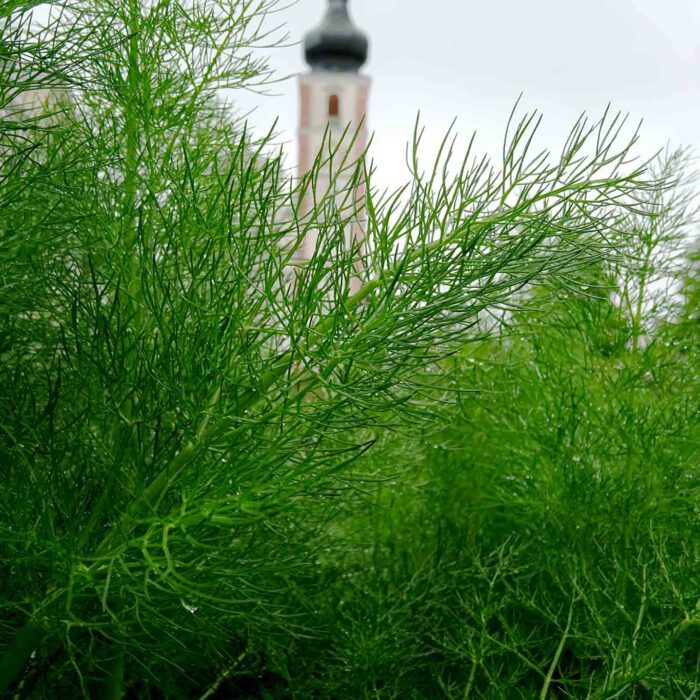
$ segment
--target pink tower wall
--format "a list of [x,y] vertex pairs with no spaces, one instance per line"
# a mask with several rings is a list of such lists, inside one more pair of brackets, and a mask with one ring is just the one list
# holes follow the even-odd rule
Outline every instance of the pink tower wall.
[[[370,80],[366,76],[350,73],[317,72],[299,76],[299,100],[298,167],[300,177],[309,172],[323,146],[327,127],[330,127],[331,142],[340,137],[347,127],[349,137],[359,128],[356,139],[348,156],[348,163],[355,163],[366,149],[368,136],[366,120]],[[347,235],[357,240],[364,239],[364,204],[365,186],[363,182],[356,189],[353,197],[355,204],[355,219]],[[299,263],[310,258],[315,247],[315,236],[310,232],[297,255]],[[320,172],[315,194],[317,198],[327,193],[330,179],[330,171]],[[329,99],[332,94],[339,97],[339,114],[337,118],[328,116]],[[347,168],[351,172],[337,174],[336,189],[342,191],[353,168]],[[314,193],[309,191],[301,206],[301,214],[309,212]]]

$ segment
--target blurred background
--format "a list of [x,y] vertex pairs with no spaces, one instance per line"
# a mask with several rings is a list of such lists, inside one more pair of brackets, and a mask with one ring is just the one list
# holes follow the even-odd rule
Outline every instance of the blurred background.
[[[376,183],[384,187],[395,187],[405,181],[405,148],[412,135],[417,112],[428,129],[424,141],[426,164],[454,118],[464,147],[473,131],[477,131],[476,152],[499,156],[508,115],[522,92],[521,110],[539,109],[544,113],[539,145],[558,150],[577,117],[584,111],[597,120],[609,104],[613,110],[628,113],[631,127],[643,120],[639,153],[646,157],[667,145],[696,147],[700,142],[700,2],[693,0],[589,0],[585,3],[556,0],[492,0],[488,3],[453,0],[349,0],[353,20],[370,38],[370,59],[362,71],[372,78],[368,119],[374,138],[371,154],[378,168]],[[238,91],[232,98],[241,114],[256,110],[251,120],[258,130],[270,128],[276,118],[280,141],[288,143],[289,165],[296,166],[297,80],[287,79],[267,88],[267,95]],[[285,24],[273,37],[288,33],[287,46],[271,49],[271,65],[278,77],[292,76],[306,70],[300,43],[305,33],[320,22],[328,0],[300,0],[291,4],[281,1],[278,12],[268,16],[269,29]]]

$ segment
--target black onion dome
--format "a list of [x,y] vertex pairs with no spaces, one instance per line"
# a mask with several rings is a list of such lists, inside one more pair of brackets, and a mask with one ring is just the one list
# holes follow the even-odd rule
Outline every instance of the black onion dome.
[[366,62],[368,54],[368,40],[365,34],[355,27],[349,16],[347,6],[347,0],[329,0],[329,6],[324,18],[319,26],[306,34],[304,46],[306,60],[313,70],[324,70],[344,72],[357,72],[362,65]]

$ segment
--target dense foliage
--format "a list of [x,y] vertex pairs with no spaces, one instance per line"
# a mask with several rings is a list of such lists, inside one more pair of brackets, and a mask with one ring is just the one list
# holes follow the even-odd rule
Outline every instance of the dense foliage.
[[[684,153],[671,154],[650,168],[631,163],[636,137],[624,138],[624,120],[607,114],[598,122],[577,121],[560,155],[532,152],[537,116],[510,122],[501,164],[468,154],[458,163],[447,137],[436,165],[423,170],[415,131],[411,182],[398,193],[377,195],[364,162],[341,165],[367,186],[365,247],[349,245],[344,231],[355,214],[351,195],[320,198],[305,209],[327,154],[300,180],[288,178],[282,158],[222,104],[219,89],[253,86],[270,77],[254,48],[268,40],[259,22],[275,3],[82,0],[60,3],[45,29],[29,21],[33,2],[16,0],[2,7],[0,171],[0,690],[21,698],[125,697],[528,698],[695,697],[700,689],[699,348],[697,269],[682,256],[695,219]],[[310,232],[318,241],[311,260],[300,262],[296,251]]]

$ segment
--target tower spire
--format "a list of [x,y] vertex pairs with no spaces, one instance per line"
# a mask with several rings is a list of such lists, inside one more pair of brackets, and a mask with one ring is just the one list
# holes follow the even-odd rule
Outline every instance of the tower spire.
[[[350,20],[346,0],[328,0],[325,15],[320,24],[306,35],[304,43],[306,59],[312,70],[299,76],[300,100],[299,141],[299,171],[302,176],[313,170],[314,175],[300,205],[300,213],[307,214],[324,196],[334,200],[347,219],[345,230],[345,250],[354,250],[357,256],[355,268],[357,272],[350,280],[350,291],[359,290],[366,222],[364,179],[357,180],[356,165],[365,152],[368,143],[367,110],[370,78],[359,70],[366,61],[368,53],[368,39]],[[295,254],[297,263],[312,260],[320,231],[312,228],[305,235]]]
[[368,40],[365,34],[354,25],[349,15],[347,0],[328,0],[328,6],[324,17],[319,26],[309,32],[305,37],[304,46],[306,61],[314,71],[349,72],[358,72],[367,59],[368,53]]

